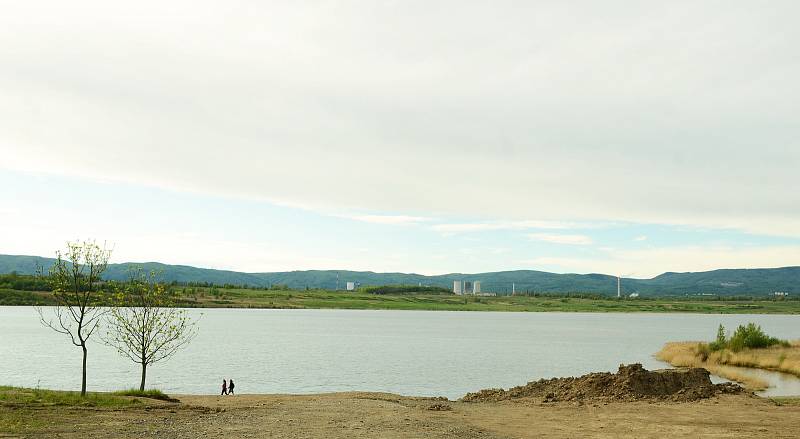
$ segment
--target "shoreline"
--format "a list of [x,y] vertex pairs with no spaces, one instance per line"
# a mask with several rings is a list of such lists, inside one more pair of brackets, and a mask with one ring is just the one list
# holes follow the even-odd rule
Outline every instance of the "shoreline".
[[[762,299],[700,299],[688,297],[643,298],[631,299],[546,296],[498,296],[480,297],[445,295],[372,295],[364,293],[353,293],[318,291],[281,291],[229,290],[219,297],[204,295],[190,296],[179,296],[175,307],[191,309],[303,309],[372,310],[424,311],[515,312],[531,312],[644,313],[670,314],[675,313],[724,315],[731,314],[800,315],[800,300],[781,301]],[[11,290],[0,290],[0,306],[47,306],[53,304],[47,292],[34,292]]]
[[650,437],[748,437],[759,438],[792,437],[800,411],[800,399],[773,400],[747,395],[724,395],[693,402],[657,402],[651,401],[574,403],[529,401],[466,402],[404,396],[387,393],[357,392],[298,395],[246,394],[231,396],[174,395],[181,399],[180,403],[153,402],[126,408],[89,408],[52,406],[45,410],[28,407],[11,407],[0,404],[0,432],[8,432],[13,437],[59,437],[67,439],[93,437],[131,439],[149,436],[178,438],[211,437],[244,438],[323,438],[328,439],[373,438],[471,438],[487,439],[552,437],[557,438],[590,437],[605,438]]
[[617,373],[597,372],[575,377],[543,379],[508,389],[484,389],[453,400],[443,397],[416,397],[384,392],[354,391],[306,394],[171,395],[162,395],[158,398],[91,392],[84,399],[76,393],[0,386],[0,436],[5,432],[14,437],[57,437],[66,438],[103,437],[131,439],[149,436],[179,438],[210,437],[251,438],[451,438],[497,439],[550,437],[559,438],[588,437],[608,438],[633,437],[747,437],[760,438],[791,437],[800,413],[800,398],[762,398],[731,384],[713,384],[706,370],[698,368],[681,370],[646,370],[639,364],[620,365]]
[[757,376],[757,372],[761,371],[788,375],[800,380],[800,340],[793,340],[789,346],[752,349],[745,349],[740,352],[733,352],[726,349],[708,354],[702,355],[698,348],[703,342],[698,341],[668,342],[655,354],[655,358],[674,367],[702,367],[723,378],[743,384],[748,388],[755,391],[763,391],[770,388],[769,383],[764,379]]

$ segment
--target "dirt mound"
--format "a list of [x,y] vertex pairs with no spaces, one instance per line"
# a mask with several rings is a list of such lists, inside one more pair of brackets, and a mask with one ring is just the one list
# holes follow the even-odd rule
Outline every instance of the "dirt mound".
[[544,379],[506,390],[500,389],[487,389],[465,395],[461,400],[467,402],[497,401],[524,398],[540,398],[545,402],[570,401],[579,401],[587,399],[601,399],[617,401],[656,400],[692,401],[722,394],[742,393],[743,389],[738,385],[730,383],[714,384],[710,381],[709,372],[703,368],[673,369],[650,371],[643,368],[641,364],[621,365],[617,373],[593,373],[578,377]]

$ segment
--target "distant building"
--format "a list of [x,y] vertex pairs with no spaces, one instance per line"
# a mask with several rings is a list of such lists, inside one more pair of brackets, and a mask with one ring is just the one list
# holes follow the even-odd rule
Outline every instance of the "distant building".
[[453,282],[453,290],[454,294],[459,295],[476,295],[481,293],[481,282],[476,280],[477,281],[463,281],[459,280]]
[[629,298],[638,298],[639,296],[639,294],[637,293],[631,293],[629,296]]
[[788,297],[789,295],[789,293],[787,292],[775,292],[772,294],[776,297]]
[[355,282],[347,282],[346,285],[346,290],[349,291],[354,291],[356,287]]

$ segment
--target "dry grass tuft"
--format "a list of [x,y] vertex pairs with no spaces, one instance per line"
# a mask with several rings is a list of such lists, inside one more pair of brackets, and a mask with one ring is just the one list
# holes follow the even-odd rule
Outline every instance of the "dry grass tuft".
[[701,358],[698,354],[698,346],[703,344],[698,342],[669,342],[658,352],[654,355],[658,359],[667,362],[676,367],[702,367],[703,362]]
[[757,368],[787,373],[800,377],[800,343],[795,342],[789,347],[782,347],[778,346],[761,349],[746,349],[739,352],[732,352],[725,350],[709,355],[709,361],[733,366]]
[[730,366],[735,365],[721,362],[725,357],[727,351],[707,353],[703,343],[695,342],[669,342],[655,355],[658,360],[667,362],[676,367],[701,367],[707,369],[710,373],[741,384],[751,390],[763,390],[769,386],[767,382],[757,377],[748,374]]

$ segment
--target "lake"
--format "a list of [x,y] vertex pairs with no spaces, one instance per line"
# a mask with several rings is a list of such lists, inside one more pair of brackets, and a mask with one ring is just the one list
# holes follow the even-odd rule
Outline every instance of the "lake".
[[[800,339],[800,315],[717,315],[633,313],[536,313],[320,310],[190,309],[191,316],[199,317],[199,334],[193,343],[166,362],[148,368],[148,385],[175,394],[213,394],[218,392],[223,378],[234,378],[238,393],[312,393],[342,391],[382,391],[407,395],[459,397],[468,392],[491,387],[510,387],[545,377],[581,375],[592,371],[616,371],[618,364],[639,362],[649,369],[666,367],[652,356],[666,341],[713,340],[719,323],[730,329],[750,321],[761,325],[767,333],[781,338]],[[40,325],[36,311],[30,307],[0,307],[0,385],[79,390],[81,350],[71,345],[68,338]],[[138,387],[140,373],[137,365],[119,356],[114,350],[99,343],[99,338],[89,345],[88,389],[102,391]],[[797,393],[796,379],[783,389],[773,389],[770,394]]]

